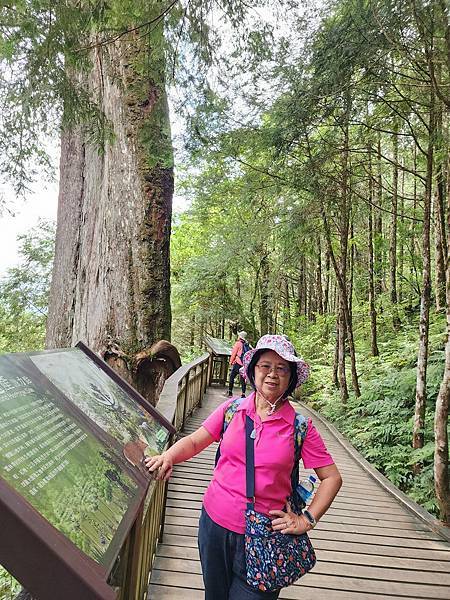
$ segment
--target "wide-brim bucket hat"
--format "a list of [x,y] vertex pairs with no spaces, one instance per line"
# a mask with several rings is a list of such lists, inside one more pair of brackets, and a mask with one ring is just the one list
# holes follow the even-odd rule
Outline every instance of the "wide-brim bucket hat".
[[273,350],[282,358],[288,362],[296,364],[297,374],[297,382],[295,388],[304,383],[308,379],[310,369],[308,364],[300,357],[296,355],[295,349],[291,342],[283,335],[268,334],[261,337],[258,341],[255,347],[246,352],[243,357],[243,365],[240,371],[242,376],[248,381],[247,370],[256,352],[263,350]]

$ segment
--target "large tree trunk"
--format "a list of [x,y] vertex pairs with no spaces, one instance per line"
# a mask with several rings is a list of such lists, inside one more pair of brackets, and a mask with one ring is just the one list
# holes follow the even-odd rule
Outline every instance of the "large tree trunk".
[[[143,52],[148,51],[146,39],[137,33],[92,51],[92,68],[88,75],[77,74],[78,79],[91,91],[114,130],[114,136],[105,137],[103,151],[90,141],[89,132],[82,127],[63,132],[61,150],[59,203],[55,258],[49,305],[46,347],[67,347],[81,340],[101,355],[120,354],[129,357],[149,347],[160,339],[170,339],[171,313],[170,308],[169,245],[173,188],[173,165],[168,108],[164,84],[164,66],[161,61],[144,69],[141,64]],[[133,381],[134,373],[127,378]]]

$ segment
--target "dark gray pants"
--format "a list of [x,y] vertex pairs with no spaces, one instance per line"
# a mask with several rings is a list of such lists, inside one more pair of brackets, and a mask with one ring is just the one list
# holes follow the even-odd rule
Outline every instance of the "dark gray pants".
[[230,397],[232,394],[234,383],[236,376],[240,379],[241,383],[242,394],[245,394],[246,388],[246,384],[244,379],[240,377],[239,372],[240,367],[242,366],[236,363],[232,365],[229,378],[229,390],[228,390]]
[[230,531],[213,522],[203,507],[199,524],[198,542],[205,589],[205,600],[276,600],[281,592],[263,592],[248,585],[246,581],[244,535]]

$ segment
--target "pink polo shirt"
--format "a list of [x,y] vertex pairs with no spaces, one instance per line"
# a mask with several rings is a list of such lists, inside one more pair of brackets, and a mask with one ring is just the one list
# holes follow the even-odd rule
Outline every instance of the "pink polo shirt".
[[[255,409],[254,398],[256,394],[252,393],[249,397],[243,400],[228,427],[221,443],[220,458],[214,471],[213,478],[205,494],[203,503],[206,511],[212,520],[221,526],[237,533],[245,533],[244,516],[247,503],[245,473],[245,415],[249,415],[255,423],[256,436],[255,443],[255,510],[268,515],[270,510],[281,510],[291,492],[290,480],[294,458],[294,428],[295,410],[289,402],[285,402],[279,410],[262,422]],[[317,468],[334,464],[319,433],[310,421],[302,449],[302,460],[305,468]],[[223,428],[224,412],[233,400],[228,400],[222,404],[204,421],[203,425],[215,440],[219,442]]]

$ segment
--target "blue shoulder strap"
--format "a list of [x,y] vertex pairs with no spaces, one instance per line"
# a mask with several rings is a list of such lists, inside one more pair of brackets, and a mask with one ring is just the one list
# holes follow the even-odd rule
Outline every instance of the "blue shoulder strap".
[[296,412],[295,420],[294,425],[294,435],[295,451],[296,461],[300,460],[301,455],[301,451],[302,445],[306,437],[309,419],[303,416],[300,412]]
[[222,438],[233,417],[241,403],[244,398],[239,397],[234,399],[226,409],[224,413],[224,421],[222,431]]
[[220,457],[220,445],[224,434],[237,410],[241,403],[244,398],[239,397],[236,398],[229,404],[224,413],[224,420],[222,430],[221,439],[218,447],[216,453],[215,462],[215,466],[216,466]]

